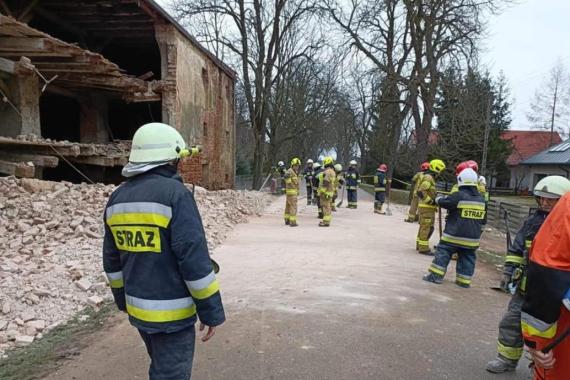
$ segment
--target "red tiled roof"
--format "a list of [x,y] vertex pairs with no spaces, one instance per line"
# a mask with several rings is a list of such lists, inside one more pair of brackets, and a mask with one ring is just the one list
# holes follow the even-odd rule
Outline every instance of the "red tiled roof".
[[515,166],[530,157],[548,148],[553,145],[559,144],[562,140],[558,132],[540,131],[509,130],[502,133],[501,138],[504,140],[510,140],[513,145],[513,150],[507,161],[508,166]]

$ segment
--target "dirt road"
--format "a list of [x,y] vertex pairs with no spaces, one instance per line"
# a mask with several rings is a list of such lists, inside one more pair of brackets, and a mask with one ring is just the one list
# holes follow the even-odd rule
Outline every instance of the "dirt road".
[[[315,207],[301,207],[298,229],[282,226],[283,198],[270,205],[265,215],[237,228],[214,256],[222,266],[220,278],[228,319],[210,344],[198,343],[193,380],[337,379],[438,380],[527,379],[527,371],[521,363],[517,373],[497,376],[486,373],[483,366],[494,357],[498,322],[508,300],[508,296],[490,291],[499,276],[493,267],[478,266],[472,289],[460,289],[454,283],[454,269],[450,271],[442,286],[422,282],[421,277],[432,259],[414,253],[416,225],[404,223],[403,208],[395,209],[392,217],[373,214],[370,198],[362,194],[358,210],[340,209],[333,217],[332,228],[318,228]],[[142,343],[133,328],[123,322],[102,332],[95,342],[48,379],[145,379],[148,362]]]

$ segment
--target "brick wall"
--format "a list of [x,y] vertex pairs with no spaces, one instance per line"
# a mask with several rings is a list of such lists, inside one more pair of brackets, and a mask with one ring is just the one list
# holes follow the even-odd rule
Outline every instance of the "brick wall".
[[203,176],[202,169],[201,156],[198,156],[190,158],[184,158],[179,165],[179,172],[185,182],[203,186],[202,181]]

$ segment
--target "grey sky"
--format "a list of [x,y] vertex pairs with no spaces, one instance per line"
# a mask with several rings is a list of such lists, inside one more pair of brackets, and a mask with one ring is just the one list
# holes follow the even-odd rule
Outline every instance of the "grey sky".
[[[507,78],[511,91],[511,95],[514,100],[512,129],[529,129],[526,115],[530,100],[534,93],[558,58],[570,66],[570,23],[568,22],[570,13],[570,0],[516,0],[518,4],[513,5],[506,9],[499,16],[492,16],[489,22],[488,38],[484,44],[484,51],[482,55],[482,63],[486,65],[493,74],[497,74],[502,70]],[[169,0],[157,0],[161,5],[166,6]]]
[[483,54],[482,61],[490,68],[491,72],[495,74],[503,70],[509,82],[512,96],[515,100],[513,111],[513,118],[512,129],[529,129],[526,115],[530,100],[536,89],[547,76],[550,69],[559,57],[567,66],[570,62],[570,24],[568,20],[570,13],[570,0],[518,0],[519,4],[513,6],[505,10],[501,15],[492,17],[489,24],[489,37],[486,43],[486,50]]

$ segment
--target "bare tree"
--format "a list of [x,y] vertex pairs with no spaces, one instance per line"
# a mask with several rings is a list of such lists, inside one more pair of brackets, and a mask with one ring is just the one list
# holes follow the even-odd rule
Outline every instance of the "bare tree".
[[551,139],[550,144],[553,145],[553,132],[557,132],[566,137],[568,136],[570,124],[570,76],[560,59],[551,69],[547,79],[535,93],[527,117],[533,128],[539,129],[550,130],[551,134]]
[[205,15],[218,18],[216,22],[209,23],[203,33],[211,44],[219,44],[230,54],[236,56],[240,66],[240,72],[248,108],[249,118],[254,135],[253,186],[257,188],[261,184],[264,161],[264,153],[268,130],[268,124],[273,87],[285,69],[297,59],[304,56],[310,49],[315,48],[310,44],[303,44],[296,46],[296,50],[287,56],[287,61],[280,61],[283,47],[290,42],[289,36],[300,31],[298,26],[308,22],[313,13],[314,7],[312,0],[276,0],[272,2],[235,0],[174,0],[173,7],[179,19],[185,19],[189,25],[198,17],[197,23]]

